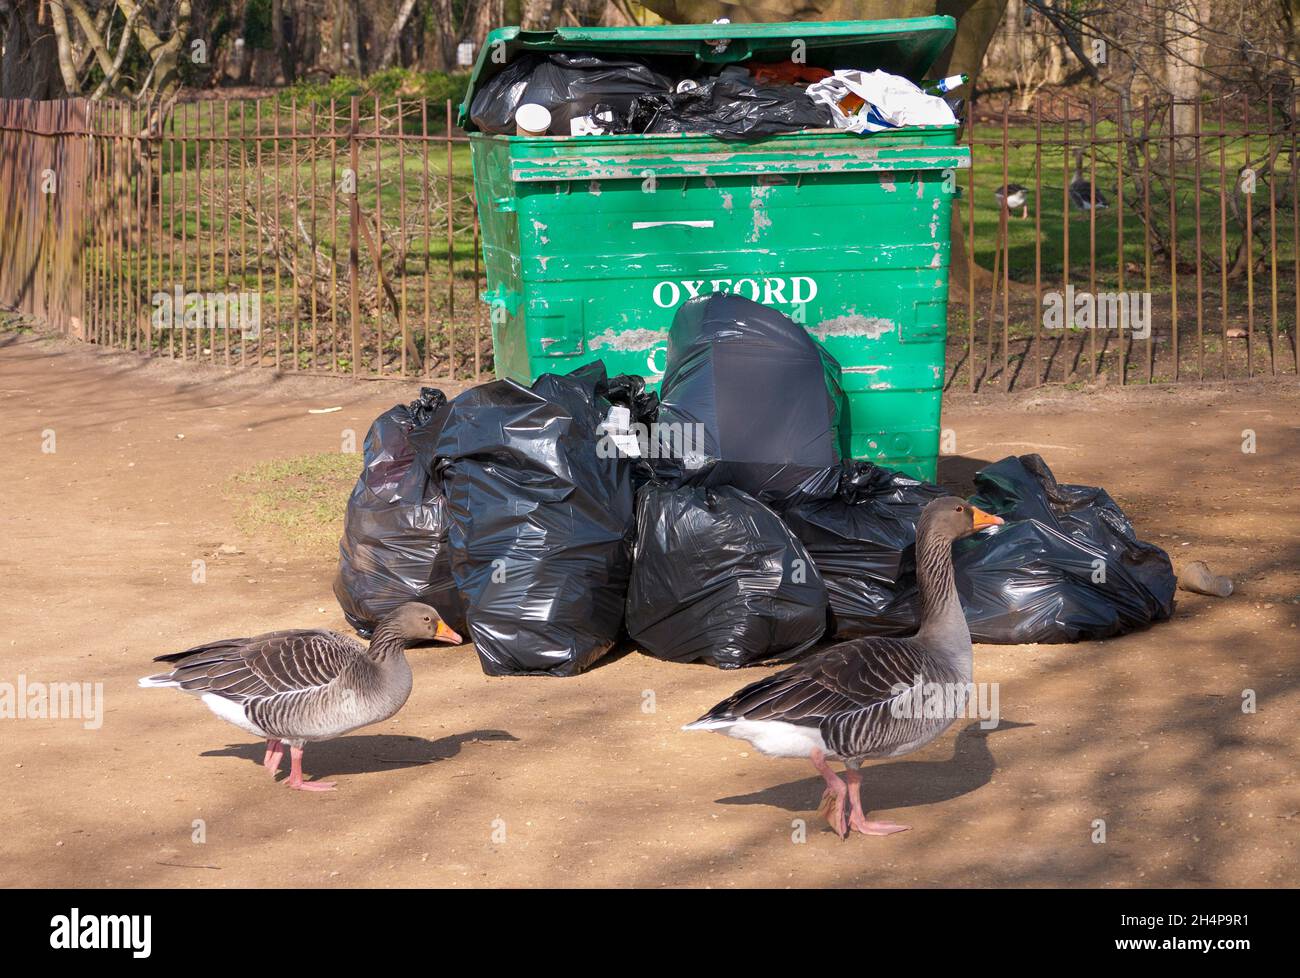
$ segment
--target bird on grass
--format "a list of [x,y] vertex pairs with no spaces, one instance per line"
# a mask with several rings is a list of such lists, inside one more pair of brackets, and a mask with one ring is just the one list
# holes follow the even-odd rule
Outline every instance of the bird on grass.
[[[769,756],[808,758],[826,783],[820,811],[842,840],[851,829],[867,835],[885,835],[906,830],[908,826],[867,819],[860,795],[862,761],[894,757],[913,752],[941,735],[963,711],[972,680],[973,654],[970,634],[956,588],[951,550],[954,541],[1004,521],[954,496],[929,502],[919,518],[915,560],[922,612],[919,631],[909,638],[863,638],[841,643],[738,691],[683,729],[716,731],[746,741]],[[930,683],[945,692],[944,710],[930,710]],[[842,760],[847,768],[843,780],[829,767],[828,760]]]
[[157,657],[154,661],[175,664],[171,672],[140,678],[141,687],[172,687],[198,696],[219,718],[268,741],[263,763],[273,776],[277,775],[287,743],[291,758],[290,788],[309,791],[328,791],[336,787],[333,782],[305,781],[302,772],[303,749],[306,742],[328,740],[391,717],[404,705],[412,689],[412,674],[404,650],[425,640],[460,645],[463,638],[443,622],[431,606],[409,601],[389,613],[376,627],[368,648],[352,638],[324,629],[276,631],[252,637],[228,639]]
[[1091,182],[1084,177],[1082,161],[1083,157],[1083,150],[1078,150],[1075,155],[1076,164],[1073,178],[1068,188],[1068,194],[1070,202],[1075,208],[1086,212],[1092,210],[1094,200],[1097,209],[1109,208],[1109,202],[1098,187],[1094,190]]
[[1027,219],[1027,208],[1028,188],[1021,185],[1012,183],[999,188],[994,191],[994,195],[1004,209],[1010,211],[1018,209],[1022,210],[1021,219]]

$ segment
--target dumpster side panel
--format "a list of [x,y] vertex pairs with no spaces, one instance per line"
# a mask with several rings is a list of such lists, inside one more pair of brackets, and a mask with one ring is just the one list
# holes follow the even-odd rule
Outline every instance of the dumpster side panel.
[[497,376],[529,380],[531,371],[526,346],[526,321],[523,308],[524,288],[520,273],[520,242],[516,188],[510,176],[510,150],[507,143],[470,133],[474,188],[481,230],[486,287],[480,298],[488,304]]
[[[496,138],[488,171],[512,187],[516,210],[502,230],[517,236],[486,255],[489,289],[517,290],[519,301],[494,326],[499,375],[527,380],[601,358],[611,373],[636,372],[655,385],[662,377],[667,333],[678,305],[696,294],[731,291],[779,309],[801,323],[841,363],[845,402],[840,428],[842,452],[932,479],[935,473],[943,376],[952,166],[965,150],[930,151],[934,145],[952,145],[956,134],[946,130],[897,140],[891,157],[889,141],[822,136],[820,153],[794,142],[745,146],[714,145],[710,153],[684,153],[681,139],[661,166],[638,155],[613,156],[607,146],[591,151],[585,179],[573,159],[561,160],[563,179],[517,179],[523,172],[553,166],[556,141]],[[502,176],[501,147],[506,147],[510,177]]]

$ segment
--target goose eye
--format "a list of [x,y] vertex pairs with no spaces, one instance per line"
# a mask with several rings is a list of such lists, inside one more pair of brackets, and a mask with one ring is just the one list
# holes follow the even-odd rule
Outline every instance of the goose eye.
[[963,512],[965,509],[965,507],[960,505],[956,507],[955,511],[958,512]]
[[423,616],[422,620],[427,623],[431,622],[431,618],[428,616]]

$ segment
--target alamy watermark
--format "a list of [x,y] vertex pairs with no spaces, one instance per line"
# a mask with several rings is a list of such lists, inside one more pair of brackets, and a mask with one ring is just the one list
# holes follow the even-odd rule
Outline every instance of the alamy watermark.
[[97,730],[103,725],[103,682],[51,682],[29,681],[25,674],[19,674],[15,683],[0,680],[0,720],[15,719],[65,719],[81,720],[84,729]]
[[254,292],[186,292],[181,285],[176,285],[171,292],[159,291],[150,296],[153,307],[151,321],[155,330],[188,329],[219,331],[239,331],[245,339],[256,339],[260,334],[261,294]]
[[1151,331],[1151,292],[1121,292],[1093,293],[1086,291],[1076,291],[1073,285],[1067,285],[1065,291],[1048,291],[1043,294],[1042,324],[1045,329],[1079,328],[1084,329],[1127,329],[1135,339],[1147,339]]
[[910,685],[900,682],[890,687],[894,698],[890,705],[891,714],[898,719],[947,719],[970,718],[979,720],[981,729],[989,730],[997,727],[1000,723],[999,702],[999,683],[978,683],[928,682],[918,673]]
[[698,423],[630,423],[625,409],[615,408],[610,420],[602,426],[602,433],[597,443],[597,455],[602,458],[635,457],[653,459],[681,459],[688,469],[700,467],[707,459],[705,448],[705,425]]
[[74,906],[69,913],[54,915],[50,921],[51,932],[49,942],[51,949],[112,949],[129,950],[136,959],[149,958],[151,953],[152,916],[136,914],[83,914]]

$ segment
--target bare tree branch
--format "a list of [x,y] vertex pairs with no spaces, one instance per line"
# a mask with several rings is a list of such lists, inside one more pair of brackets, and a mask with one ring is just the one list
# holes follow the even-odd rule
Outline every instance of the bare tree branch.
[[99,85],[89,97],[91,101],[97,101],[101,99],[116,79],[123,65],[131,37],[131,31],[135,21],[143,8],[137,5],[128,17],[123,29],[115,59]]

